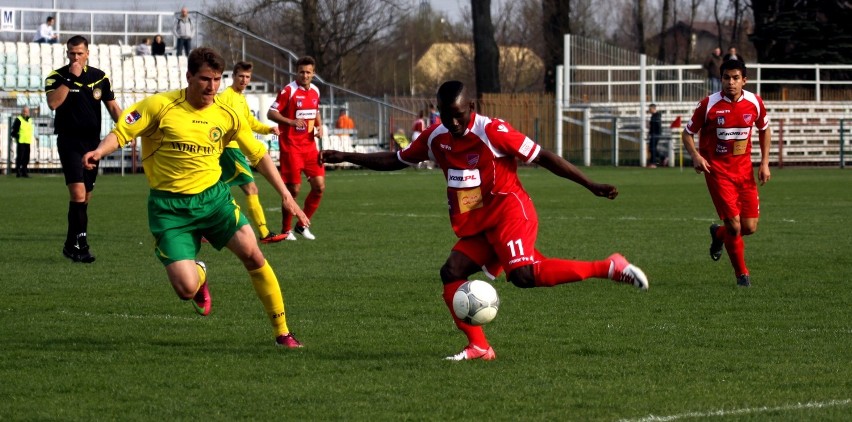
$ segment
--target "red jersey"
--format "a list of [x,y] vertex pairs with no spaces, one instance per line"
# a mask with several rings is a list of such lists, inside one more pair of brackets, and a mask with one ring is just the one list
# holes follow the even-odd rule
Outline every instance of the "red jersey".
[[412,132],[416,132],[419,133],[423,132],[425,129],[424,119],[420,118],[414,120],[412,127]]
[[280,134],[279,139],[282,149],[287,146],[301,149],[315,147],[314,132],[315,121],[319,113],[319,101],[320,95],[319,90],[314,84],[310,84],[309,88],[302,87],[294,81],[285,86],[279,93],[275,101],[271,104],[270,109],[276,110],[287,119],[304,119],[307,124],[306,128],[299,128],[287,125],[279,125]]
[[523,218],[531,214],[532,202],[518,179],[516,158],[528,163],[537,157],[541,150],[540,146],[504,121],[483,116],[472,113],[470,123],[463,137],[454,138],[443,125],[432,125],[405,149],[397,153],[398,159],[412,166],[427,159],[434,161],[441,167],[446,179],[449,210],[452,226],[457,236],[462,237],[475,235],[493,226],[507,216],[519,216]]
[[739,99],[734,103],[719,92],[713,94],[700,101],[685,129],[689,133],[693,135],[699,132],[699,153],[711,164],[711,174],[723,175],[733,179],[753,178],[751,155],[751,140],[752,130],[755,124],[760,131],[768,129],[769,121],[762,99],[754,93],[743,90]]

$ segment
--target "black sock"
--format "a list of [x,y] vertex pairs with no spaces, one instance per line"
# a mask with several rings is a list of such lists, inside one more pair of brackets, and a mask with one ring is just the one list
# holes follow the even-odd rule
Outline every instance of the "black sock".
[[87,238],[87,225],[88,221],[87,212],[87,203],[69,202],[68,219],[68,229],[66,237],[66,246],[70,247],[77,246],[82,250],[88,247]]

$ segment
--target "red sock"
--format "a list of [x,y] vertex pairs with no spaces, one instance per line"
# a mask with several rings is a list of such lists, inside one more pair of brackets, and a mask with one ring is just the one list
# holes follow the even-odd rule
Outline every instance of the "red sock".
[[724,225],[720,225],[717,229],[716,236],[717,239],[722,239],[724,242],[724,238],[725,240],[727,234],[727,230],[725,226]]
[[607,278],[610,264],[610,260],[592,261],[578,261],[548,258],[534,264],[535,284],[536,287],[551,287],[556,285],[584,280],[592,277],[603,278]]
[[308,218],[310,219],[318,209],[320,202],[322,198],[322,193],[311,190],[307,196],[304,203],[304,208],[303,210]]
[[481,326],[474,326],[464,322],[455,316],[452,304],[453,297],[458,287],[467,280],[459,280],[443,285],[443,298],[458,329],[462,331],[466,336],[470,345],[473,345],[482,349],[487,349],[490,347],[483,330]]
[[292,223],[291,223],[294,215],[291,213],[287,212],[282,206],[282,233],[285,233],[290,231],[292,227]]
[[749,273],[745,263],[744,254],[744,243],[742,235],[732,236],[725,231],[724,238],[725,247],[735,272],[736,277],[737,276]]

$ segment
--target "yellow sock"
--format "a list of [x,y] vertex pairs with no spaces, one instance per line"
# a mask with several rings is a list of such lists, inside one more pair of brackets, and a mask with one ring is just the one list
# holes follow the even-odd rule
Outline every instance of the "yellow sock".
[[206,282],[206,272],[196,261],[196,269],[199,276],[198,288],[197,288],[196,292],[201,289],[201,288]]
[[266,224],[265,215],[258,195],[246,195],[247,205],[247,213],[251,221],[260,234],[260,238],[263,238],[269,235],[269,231]]
[[249,271],[252,283],[258,297],[262,303],[266,312],[270,319],[276,336],[289,333],[289,329],[286,324],[285,309],[283,298],[277,278],[270,265],[265,261],[262,267],[255,270]]

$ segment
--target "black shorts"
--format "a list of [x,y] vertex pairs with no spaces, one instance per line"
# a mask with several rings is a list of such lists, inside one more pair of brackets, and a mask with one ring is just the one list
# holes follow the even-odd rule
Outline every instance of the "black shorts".
[[86,192],[91,192],[94,188],[95,183],[98,171],[98,164],[91,170],[87,170],[83,167],[82,160],[85,154],[97,148],[100,140],[98,135],[90,136],[81,136],[76,134],[70,135],[59,134],[57,138],[57,147],[65,179],[66,186],[73,183],[84,183]]

